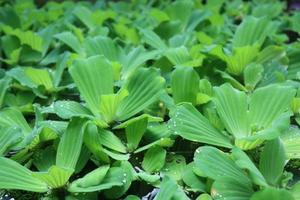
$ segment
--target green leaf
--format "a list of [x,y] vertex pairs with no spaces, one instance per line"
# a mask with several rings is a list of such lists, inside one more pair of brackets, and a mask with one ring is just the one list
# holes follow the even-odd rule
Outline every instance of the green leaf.
[[252,200],[264,200],[268,199],[277,200],[283,200],[281,199],[288,200],[294,200],[294,198],[290,192],[284,189],[280,189],[268,187],[269,188],[266,188],[253,194],[253,196],[249,199]]
[[88,173],[83,177],[78,179],[71,183],[74,185],[77,185],[78,187],[85,188],[96,186],[100,184],[102,184],[101,183],[105,177],[110,167],[108,166],[110,165],[103,165]]
[[85,117],[90,118],[92,117],[92,113],[85,107],[79,103],[78,103],[74,101],[56,101],[53,106],[54,112],[60,117],[64,119],[69,119],[73,117]]
[[54,165],[55,166],[50,167],[48,171],[46,172],[34,172],[33,171],[32,176],[35,177],[44,182],[51,188],[58,188],[64,186],[67,182],[72,174],[74,170],[72,169],[68,169],[59,167]]
[[201,192],[205,192],[206,190],[206,185],[194,172],[195,165],[194,162],[192,162],[185,166],[185,167],[182,172],[182,178],[185,184],[188,185],[191,190],[192,188],[192,191]]
[[281,141],[284,147],[287,158],[288,159],[299,159],[300,157],[300,130],[297,128],[295,128],[291,127],[288,131],[280,136]]
[[130,154],[126,154],[120,153],[116,151],[112,150],[108,150],[104,148],[103,147],[103,152],[109,156],[110,157],[116,160],[121,161],[125,161],[129,160],[130,156]]
[[264,176],[268,183],[274,186],[277,186],[279,182],[283,172],[285,164],[286,164],[286,157],[284,147],[280,140],[279,139],[275,139],[267,142],[260,156],[259,168],[261,172]]
[[299,185],[300,182],[299,181],[295,183],[292,187],[291,192],[295,200],[299,200],[300,198],[300,183]]
[[132,151],[137,148],[146,130],[148,122],[148,117],[144,115],[139,116],[141,117],[134,118],[132,118],[136,120],[131,120],[129,124],[126,126],[125,131],[127,142],[128,147],[129,151]]
[[163,50],[161,49],[166,49],[167,47],[164,41],[154,32],[148,29],[140,29],[140,31],[142,34],[142,38],[144,41],[144,42],[153,47],[157,49]]
[[23,136],[21,130],[14,127],[6,127],[4,128],[0,128],[0,156],[2,156],[12,147],[16,144],[20,142],[23,138]]
[[124,87],[130,94],[121,102],[119,107],[117,111],[117,119],[122,121],[138,113],[157,100],[163,91],[165,81],[158,73],[155,69],[150,69],[140,68],[133,74],[129,78]]
[[109,131],[104,129],[100,129],[99,133],[100,137],[101,144],[106,147],[113,150],[118,151],[116,152],[126,153],[126,148],[120,139],[113,133]]
[[53,75],[53,83],[55,87],[58,87],[60,83],[62,80],[63,73],[66,67],[67,67],[67,63],[68,63],[71,56],[72,55],[68,52],[66,52],[60,56],[58,61],[57,62],[55,67],[55,71]]
[[160,187],[160,189],[154,200],[169,200],[173,199],[178,200],[187,200],[189,199],[185,194],[182,189],[178,186],[174,180],[167,176],[165,176],[162,181]]
[[192,59],[186,47],[185,46],[181,46],[181,47],[174,48],[170,48],[165,52],[166,56],[170,61],[173,65],[181,65],[185,66],[187,62],[188,62]]
[[252,184],[250,180],[242,169],[238,167],[234,161],[226,154],[216,148],[208,146],[204,146],[197,149],[195,153],[194,158],[195,166],[206,176],[212,179],[221,181],[225,178],[229,178],[229,179],[242,184],[244,187],[248,187]]
[[113,94],[113,72],[111,64],[102,56],[94,56],[86,59],[78,59],[74,61],[74,63],[69,70],[70,73],[80,93],[86,102],[89,108],[93,113],[94,115],[98,116],[100,111],[99,110],[100,105],[101,95],[108,94]]
[[211,195],[213,199],[220,200],[224,200],[228,199],[233,200],[249,200],[249,199],[253,193],[253,191],[251,187],[251,185],[245,185],[238,181],[232,178],[226,177],[215,181],[212,186],[211,191]]
[[244,71],[244,82],[247,89],[253,90],[258,82],[261,80],[262,76],[262,74],[263,70],[264,70],[262,65],[258,64],[251,64],[247,66]]
[[245,136],[250,131],[249,128],[247,116],[247,111],[248,107],[247,102],[247,97],[245,93],[240,91],[233,88],[228,83],[223,85],[215,88],[215,97],[213,100],[216,106],[217,111],[227,131],[233,134],[236,138],[240,138]]
[[[257,63],[260,64],[265,65],[269,63],[270,62],[279,60],[283,59],[286,55],[286,52],[284,48],[279,46],[270,45],[263,49],[259,54],[256,60]],[[290,69],[290,66],[289,67]]]
[[226,54],[221,51],[222,50],[217,51],[214,54],[221,59],[226,62],[227,66],[227,71],[232,74],[235,75],[240,75],[244,70],[247,66],[249,64],[255,60],[255,59],[259,53],[259,49],[258,45],[254,45],[252,46],[234,47],[232,53],[230,54]]
[[85,119],[76,118],[72,118],[68,126],[66,131],[61,138],[58,146],[56,160],[56,165],[62,168],[72,169],[74,170],[81,151],[81,147],[82,145],[85,128],[87,123]]
[[117,110],[122,100],[128,96],[128,91],[126,90],[121,90],[123,89],[119,90],[117,94],[111,94],[101,95],[100,100],[100,111],[102,116],[107,123],[109,123],[115,119],[116,117]]
[[84,42],[84,44],[83,44],[87,54],[87,56],[92,56],[101,55],[105,56],[108,60],[113,61],[118,61],[119,55],[119,51],[118,49],[111,38],[102,36],[96,36],[98,37],[91,38],[87,38]]
[[33,49],[34,50],[41,52],[43,51],[43,38],[34,32],[30,31],[23,31],[19,29],[14,29],[8,26],[4,25],[2,26],[1,26],[3,31],[8,35],[12,35],[18,38],[18,39],[22,45],[27,45]]
[[61,41],[61,42],[65,44],[69,47],[74,51],[79,54],[83,53],[82,52],[82,48],[79,40],[78,39],[73,33],[69,32],[61,32],[63,33],[56,34],[54,37]]
[[122,72],[122,79],[126,79],[131,76],[132,73],[140,67],[146,63],[146,61],[154,59],[161,54],[161,50],[146,51],[145,49],[141,47],[137,47],[130,51],[126,57],[122,57],[121,61],[122,65],[121,74]]
[[127,161],[121,161],[118,165],[118,167],[122,168],[124,173],[123,174],[123,179],[122,181],[123,185],[119,186],[115,186],[105,191],[104,193],[107,198],[112,198],[117,199],[122,197],[127,191],[130,187],[133,180],[134,182],[135,178],[135,175],[136,173],[133,168],[131,164]]
[[48,188],[46,184],[33,176],[31,171],[27,169],[27,168],[12,160],[4,157],[0,157],[0,188],[3,189],[11,189],[24,190],[36,192],[47,192]]
[[240,47],[244,46],[257,44],[257,45],[261,46],[269,33],[270,35],[270,33],[272,29],[272,25],[268,19],[264,18],[258,18],[251,16],[247,16],[243,21],[238,27],[234,36],[233,41],[233,46],[236,47]]
[[8,71],[8,75],[20,82],[21,84],[30,88],[38,88],[38,86],[44,86],[46,90],[52,90],[54,86],[53,85],[52,79],[48,70],[46,69],[40,69],[29,67],[17,67]]
[[148,172],[154,172],[158,171],[164,166],[165,162],[166,154],[166,150],[159,146],[155,146],[149,149],[148,149],[144,156],[143,162],[142,163],[142,167]]
[[28,124],[24,117],[20,111],[16,109],[11,107],[12,108],[6,108],[0,111],[0,125],[3,127],[10,128],[14,128],[14,131],[16,131],[16,128],[20,128],[21,130],[21,134],[16,133],[16,135],[18,135],[23,138],[22,142],[21,142],[14,146],[14,149],[17,149],[22,148],[29,144],[32,140],[32,130],[30,126]]
[[263,142],[263,140],[276,138],[279,134],[287,128],[289,124],[289,118],[290,114],[287,111],[292,98],[295,94],[294,90],[288,87],[277,85],[270,85],[266,87],[260,88],[254,91],[249,101],[249,106],[248,104],[247,95],[243,92],[237,90],[226,84],[215,89],[215,97],[213,100],[216,106],[217,111],[228,132],[229,132],[235,136],[235,144],[242,149],[250,149],[255,147]]
[[42,171],[47,172],[50,167],[55,165],[56,157],[56,151],[53,146],[48,146],[47,148],[41,149],[36,152],[35,153],[33,157],[33,163],[36,168],[40,171]]
[[171,120],[169,121],[169,125],[170,129],[175,133],[173,134],[179,135],[184,138],[192,141],[205,143],[214,145],[219,146],[230,148],[232,147],[229,137],[226,136],[218,130],[210,123],[208,119],[207,119],[194,107],[191,104],[183,103],[170,113]]
[[11,79],[7,77],[3,77],[5,78],[0,79],[0,108],[2,107],[4,99],[6,92],[9,87],[11,80]]
[[174,142],[175,141],[169,138],[161,138],[153,142],[139,148],[134,151],[134,153],[138,153],[146,150],[157,145],[161,146],[162,147],[169,147],[173,146]]
[[242,169],[244,169],[248,171],[250,177],[255,184],[262,186],[268,186],[268,185],[264,177],[247,155],[246,153],[241,150],[237,148],[233,148],[231,154],[236,164],[237,165]]
[[199,89],[199,77],[195,70],[194,69],[190,67],[177,67],[172,73],[171,79],[172,77],[171,85],[173,98],[175,102],[175,103],[186,102],[190,102],[195,105],[195,104],[197,100],[197,93]]
[[271,123],[273,121],[277,118],[284,112],[288,110],[292,99],[295,95],[296,91],[292,88],[283,86],[275,85],[270,85],[265,87],[257,89],[253,94],[250,101],[249,106],[249,110],[250,122],[255,125],[259,127],[268,127]]
[[108,154],[107,156],[105,152],[104,154],[104,149],[103,149],[100,137],[97,126],[95,124],[91,124],[91,123],[87,125],[85,132],[84,139],[84,143],[87,148],[93,153],[96,158],[97,159],[106,163],[109,163],[109,159]]
[[88,187],[81,187],[79,186],[77,181],[72,182],[68,188],[68,191],[73,193],[80,192],[89,192],[100,191],[111,188],[114,186],[120,186],[124,184],[124,182],[123,184],[125,170],[119,167],[111,167],[108,171],[101,183],[97,185]]
[[183,171],[186,165],[186,160],[184,156],[178,154],[176,155],[168,154],[170,155],[167,155],[165,160],[166,160],[165,164],[161,170],[161,175],[162,173],[165,177],[166,175],[168,176],[173,179],[173,180],[178,181],[182,180],[183,175]]
[[94,23],[91,11],[87,8],[80,5],[78,6],[74,9],[73,14],[85,25],[90,29],[92,30],[93,29],[96,27],[96,24]]

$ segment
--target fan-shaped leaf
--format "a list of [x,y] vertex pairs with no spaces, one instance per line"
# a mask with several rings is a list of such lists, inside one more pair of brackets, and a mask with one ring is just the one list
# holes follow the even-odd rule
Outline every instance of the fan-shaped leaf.
[[0,188],[3,189],[14,189],[31,191],[36,192],[44,192],[48,191],[48,188],[46,184],[33,176],[31,171],[27,169],[27,168],[12,160],[4,157],[0,157]]
[[194,69],[190,67],[177,67],[172,73],[172,80],[171,85],[173,98],[175,102],[175,103],[186,102],[190,102],[193,104],[195,104],[197,100],[197,95],[199,88],[199,77],[195,70]]
[[229,137],[226,136],[210,124],[209,120],[204,117],[199,111],[190,104],[184,103],[178,106],[174,109],[170,115],[172,120],[169,123],[170,128],[174,131],[174,134],[177,134],[186,139],[198,142],[200,142],[220,146],[230,148],[232,147]]
[[113,94],[113,72],[112,67],[108,61],[102,56],[94,56],[87,59],[79,59],[75,60],[69,71],[80,93],[86,102],[88,106],[95,116],[99,115],[100,99],[101,95],[106,94]]
[[229,179],[239,183],[245,187],[250,187],[251,183],[250,179],[246,176],[245,172],[235,164],[234,160],[231,159],[228,155],[217,149],[213,147],[205,146],[197,149],[195,153],[194,158],[195,166],[206,176],[215,180],[219,180],[221,181],[225,178],[229,178]]
[[158,97],[162,94],[162,90],[165,82],[165,80],[157,74],[159,73],[153,69],[149,69],[141,68],[136,71],[129,79],[126,84],[125,88],[130,94],[121,102],[119,107],[117,111],[117,119],[122,121],[136,114],[144,109],[158,99]]

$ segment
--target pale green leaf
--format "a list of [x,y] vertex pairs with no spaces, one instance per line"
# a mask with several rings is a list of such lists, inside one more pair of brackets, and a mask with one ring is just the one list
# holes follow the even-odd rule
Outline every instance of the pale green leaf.
[[194,191],[201,192],[205,192],[206,190],[206,185],[194,172],[195,164],[192,162],[185,166],[185,167],[182,172],[182,178],[185,184],[189,186],[189,188],[193,190]]
[[146,130],[148,122],[148,117],[144,115],[143,117],[131,122],[131,123],[126,126],[125,131],[127,141],[128,149],[131,151],[137,148]]
[[24,190],[36,192],[47,192],[48,188],[46,184],[38,179],[32,175],[32,172],[25,167],[14,161],[10,159],[4,157],[0,157],[0,188],[3,189],[11,189]]
[[280,136],[281,141],[284,146],[285,151],[288,159],[299,159],[300,157],[300,130],[297,128],[295,128],[291,127],[288,131]]
[[140,31],[142,34],[142,38],[145,42],[146,43],[151,46],[157,49],[166,49],[167,47],[164,41],[154,32],[148,29],[140,29]]
[[165,164],[166,152],[163,148],[158,146],[151,147],[153,148],[148,149],[144,156],[143,162],[142,163],[142,167],[148,172],[156,172],[160,170],[164,165]]
[[110,149],[117,151],[117,152],[126,153],[126,148],[120,139],[113,133],[109,131],[104,129],[100,129],[99,132],[100,141],[102,145]]
[[249,133],[250,129],[249,124],[248,126],[247,111],[248,107],[247,102],[247,95],[243,92],[240,91],[233,88],[228,83],[223,85],[215,88],[215,97],[213,100],[216,106],[217,111],[221,119],[227,130],[231,133],[237,138],[243,137]]
[[292,194],[288,191],[284,189],[280,189],[268,187],[253,194],[253,196],[249,199],[252,200],[264,200],[268,199],[277,200],[294,200],[294,198]]
[[101,143],[100,135],[98,131],[98,129],[96,125],[91,123],[87,125],[84,136],[84,143],[87,148],[91,151],[96,158],[97,159],[106,163],[109,163],[109,159],[108,154],[107,156],[105,152],[104,154],[104,150]]
[[253,193],[253,191],[251,187],[251,185],[244,185],[238,181],[234,179],[227,177],[223,178],[215,181],[212,186],[211,191],[211,196],[212,196],[214,200],[227,200],[225,199],[234,200],[249,200],[249,199]]
[[92,14],[90,10],[87,8],[83,6],[78,6],[74,9],[73,13],[80,21],[90,29],[94,29],[96,26],[95,22],[93,20]]
[[267,186],[268,185],[265,179],[261,173],[247,155],[247,154],[238,148],[233,148],[231,154],[236,163],[239,167],[248,171],[250,177],[255,184],[263,186]]
[[251,64],[247,66],[244,71],[244,79],[245,87],[251,90],[253,90],[258,82],[259,82],[262,77],[262,74],[263,70],[264,70],[262,65],[258,64]]
[[64,186],[67,182],[72,174],[74,170],[72,169],[62,168],[54,165],[49,168],[47,172],[34,172],[33,171],[32,176],[35,177],[44,182],[51,188],[58,188]]
[[264,148],[260,156],[259,168],[261,172],[264,176],[268,183],[274,186],[278,185],[284,169],[284,167],[286,163],[286,157],[284,147],[280,140],[278,139],[273,139],[275,140],[268,141],[264,147]]
[[178,67],[172,72],[171,81],[171,85],[173,98],[175,102],[175,103],[186,102],[190,102],[193,104],[195,104],[197,100],[197,93],[199,89],[199,77],[195,70],[193,68],[189,67]]
[[6,127],[4,128],[0,128],[0,156],[2,156],[12,147],[16,144],[20,142],[23,138],[23,134],[22,134],[21,130],[14,127]]
[[250,123],[257,126],[257,128],[264,128],[269,126],[272,122],[274,120],[280,116],[284,112],[288,110],[292,99],[297,91],[289,87],[277,85],[273,84],[275,85],[270,85],[256,90],[251,97],[249,105],[249,109]]
[[87,56],[92,56],[101,55],[105,56],[108,60],[113,61],[117,61],[119,57],[119,50],[116,46],[111,38],[102,36],[96,36],[98,37],[91,38],[87,38],[83,44],[87,54]]
[[79,40],[78,39],[73,33],[69,32],[61,32],[63,33],[59,33],[54,36],[56,38],[62,42],[63,43],[70,47],[72,50],[79,54],[81,54],[82,50],[82,48]]
[[88,187],[80,187],[75,181],[72,183],[70,185],[68,189],[69,192],[89,192],[100,191],[111,188],[114,186],[121,186],[125,183],[123,183],[125,170],[119,167],[111,167],[108,171],[101,183],[97,185]]
[[125,97],[128,96],[128,91],[126,90],[119,90],[117,94],[111,94],[101,95],[100,100],[100,112],[102,116],[107,123],[109,123],[115,119],[117,110],[120,104]]
[[52,79],[48,70],[44,69],[40,69],[31,67],[17,67],[8,71],[8,75],[20,82],[23,85],[32,88],[36,88],[39,86],[44,86],[46,90],[50,90],[54,88],[53,84]]
[[61,138],[58,146],[56,160],[56,165],[63,168],[73,169],[74,170],[78,159],[80,154],[83,141],[84,133],[86,125],[86,119],[74,118],[70,121],[66,131]]
[[238,47],[257,44],[261,46],[264,41],[269,33],[272,32],[272,25],[268,19],[266,18],[258,18],[251,16],[247,16],[243,21],[238,27],[234,36],[233,41],[233,46]]
[[117,111],[117,119],[121,121],[126,119],[138,113],[157,100],[163,91],[165,81],[158,73],[155,69],[150,69],[140,68],[133,74],[129,78],[125,86],[125,88],[130,94],[121,102],[119,107]]
[[182,180],[183,176],[183,171],[185,168],[186,164],[186,160],[184,156],[178,154],[176,155],[169,154],[168,156],[167,154],[165,164],[161,170],[161,174],[164,176],[168,176],[173,179],[173,180],[178,181]]
[[169,123],[171,130],[173,130],[174,134],[179,135],[184,138],[192,141],[205,143],[224,147],[231,148],[232,145],[228,136],[226,136],[218,130],[210,123],[208,119],[207,119],[194,107],[190,104],[184,103],[176,107],[177,108],[170,113],[171,119]]
[[192,59],[186,47],[184,46],[180,46],[182,47],[173,48],[169,48],[166,52],[165,54],[166,56],[170,61],[173,65],[181,65],[185,66],[185,62],[186,63]]
[[2,29],[7,35],[12,35],[18,38],[21,44],[23,45],[27,45],[33,49],[33,50],[41,52],[43,51],[43,38],[34,32],[30,31],[25,31],[18,29],[14,29],[9,26],[3,25],[2,26],[1,25]]
[[11,79],[7,77],[3,77],[5,78],[0,79],[0,108],[2,107],[4,98],[7,90],[9,87],[9,85],[11,81]]
[[170,199],[179,200],[187,200],[189,199],[182,190],[173,179],[167,176],[165,176],[162,181],[160,185],[160,189],[158,193],[155,197],[154,200],[172,200]]
[[85,107],[79,103],[74,101],[55,101],[53,105],[54,112],[60,117],[64,119],[69,119],[73,117],[85,117],[90,118],[92,117],[92,113]]
[[74,61],[74,63],[69,70],[70,73],[80,93],[86,102],[89,108],[95,116],[99,115],[99,109],[100,105],[101,95],[106,94],[113,94],[113,70],[111,64],[102,56],[95,56],[85,59],[78,59]]
[[110,167],[108,166],[110,165],[103,165],[88,173],[83,177],[78,179],[73,182],[72,181],[72,185],[77,185],[78,187],[85,188],[96,186],[101,184],[101,183],[105,177]]
[[195,166],[206,176],[212,179],[221,181],[225,178],[229,178],[229,179],[239,183],[245,187],[249,187],[251,184],[251,182],[244,171],[240,168],[236,164],[233,159],[229,158],[231,157],[225,153],[224,153],[216,148],[208,146],[204,146],[197,149],[195,153],[194,158]]
[[122,67],[121,71],[122,75],[122,79],[125,79],[131,76],[131,74],[141,66],[145,64],[147,62],[146,61],[154,59],[161,54],[161,50],[146,51],[145,49],[141,47],[137,47],[130,51],[126,57],[122,57],[121,64],[122,62]]

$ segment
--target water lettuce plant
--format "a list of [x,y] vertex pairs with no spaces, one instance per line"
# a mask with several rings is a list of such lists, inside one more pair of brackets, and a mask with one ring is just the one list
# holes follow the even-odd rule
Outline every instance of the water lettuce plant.
[[217,0],[201,1],[197,0],[67,1],[45,1],[21,0],[7,1],[0,1],[0,199],[89,200],[99,199],[150,200],[266,200],[300,200],[299,164],[300,154],[300,33],[299,20],[300,13],[297,6],[292,6],[293,1],[261,0],[246,1],[240,0]]

